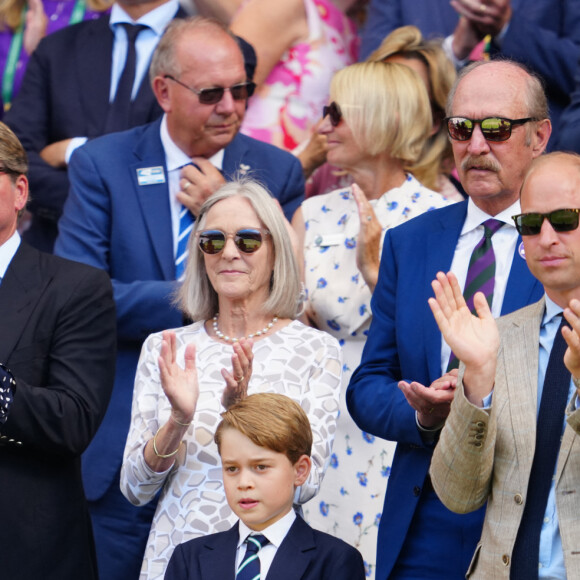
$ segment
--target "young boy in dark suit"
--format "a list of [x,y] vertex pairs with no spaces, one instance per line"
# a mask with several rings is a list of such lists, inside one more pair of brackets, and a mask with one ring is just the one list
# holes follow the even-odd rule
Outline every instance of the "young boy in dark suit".
[[293,509],[295,490],[307,480],[311,466],[312,433],[308,419],[300,405],[284,395],[261,393],[247,397],[222,414],[222,420],[216,431],[215,440],[221,456],[224,485],[228,504],[240,519],[230,530],[194,539],[177,546],[167,568],[165,580],[347,580],[365,580],[363,558],[357,550],[339,539],[311,528]]

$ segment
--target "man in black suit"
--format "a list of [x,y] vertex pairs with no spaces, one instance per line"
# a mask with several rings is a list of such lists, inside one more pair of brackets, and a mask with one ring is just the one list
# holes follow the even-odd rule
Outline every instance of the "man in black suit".
[[[176,0],[118,0],[113,7],[110,15],[70,26],[44,38],[31,56],[20,92],[5,117],[5,122],[16,134],[24,146],[30,161],[30,175],[31,200],[28,209],[32,214],[31,226],[23,235],[25,240],[38,249],[51,252],[57,235],[57,225],[69,188],[67,169],[68,161],[74,149],[89,139],[114,131],[126,129],[148,123],[160,117],[162,112],[153,94],[148,78],[148,67],[151,56],[168,23],[174,18],[187,16]],[[132,71],[131,104],[116,120],[111,118],[111,109],[122,81],[123,72],[129,60],[128,31],[124,24],[138,24],[146,27],[139,31],[135,41],[136,57]]]
[[28,197],[27,157],[17,138],[4,124],[0,123],[0,494],[0,577],[12,580],[39,578],[46,580],[92,580],[98,578],[91,524],[81,481],[80,456],[94,435],[105,413],[113,385],[116,344],[116,321],[111,285],[107,275],[100,270],[39,252],[22,242],[16,229],[18,217],[24,208]]

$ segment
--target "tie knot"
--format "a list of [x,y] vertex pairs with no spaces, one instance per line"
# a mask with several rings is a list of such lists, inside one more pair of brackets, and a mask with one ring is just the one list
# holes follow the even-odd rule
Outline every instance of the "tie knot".
[[130,23],[121,23],[120,25],[125,29],[127,36],[128,42],[132,44],[135,43],[136,39],[140,32],[148,28],[147,26],[138,24],[135,25]]
[[260,549],[269,543],[269,540],[262,534],[255,535],[250,535],[246,538],[245,542],[247,546],[247,552],[253,553],[257,553]]
[[484,230],[484,237],[491,238],[504,224],[504,222],[492,218],[483,222]]

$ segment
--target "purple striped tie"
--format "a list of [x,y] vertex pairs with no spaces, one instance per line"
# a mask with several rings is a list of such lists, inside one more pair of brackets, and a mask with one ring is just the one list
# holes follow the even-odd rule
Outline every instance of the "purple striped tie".
[[[482,238],[475,247],[471,256],[470,260],[463,294],[467,305],[471,312],[475,314],[475,310],[473,302],[474,296],[477,292],[483,292],[491,309],[494,291],[495,277],[495,256],[492,244],[491,238],[505,223],[492,218],[487,220],[483,223],[484,229],[484,234]],[[452,351],[449,361],[447,371],[458,368],[459,364],[458,360]]]
[[495,219],[488,219],[483,223],[484,229],[484,235],[474,249],[470,260],[463,294],[470,311],[475,313],[473,302],[474,295],[478,292],[483,292],[491,309],[494,291],[495,273],[495,256],[492,244],[491,238],[505,223]]

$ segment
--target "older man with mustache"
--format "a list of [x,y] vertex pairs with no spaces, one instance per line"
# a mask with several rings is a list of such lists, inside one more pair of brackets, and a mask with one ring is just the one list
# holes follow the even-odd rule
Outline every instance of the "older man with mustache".
[[377,285],[372,302],[373,320],[360,366],[353,375],[347,393],[348,409],[360,428],[376,436],[398,442],[389,480],[379,531],[376,580],[435,578],[442,580],[463,579],[481,532],[483,510],[465,516],[448,512],[435,495],[428,474],[432,452],[449,411],[457,379],[457,360],[443,340],[427,305],[432,280],[438,271],[453,271],[469,304],[477,290],[483,290],[496,317],[537,301],[543,293],[541,285],[531,275],[524,260],[523,246],[510,216],[520,213],[518,195],[524,176],[533,159],[543,153],[551,132],[546,97],[538,79],[517,63],[492,61],[477,63],[463,70],[450,94],[446,120],[461,181],[470,200],[427,213],[387,232]]

